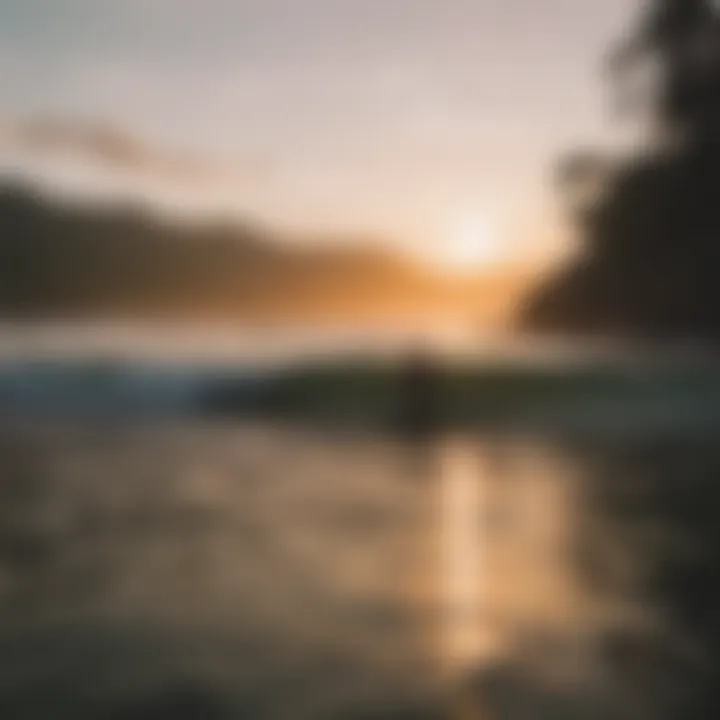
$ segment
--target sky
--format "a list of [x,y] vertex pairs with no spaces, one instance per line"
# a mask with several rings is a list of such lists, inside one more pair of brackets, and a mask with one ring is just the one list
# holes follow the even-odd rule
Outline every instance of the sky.
[[[63,121],[65,153],[50,160],[12,142],[0,143],[4,166],[40,173],[60,183],[150,194],[176,206],[226,210],[300,233],[372,233],[418,243],[442,243],[458,224],[480,222],[505,246],[521,253],[553,241],[557,228],[548,180],[554,159],[571,148],[601,142],[611,119],[600,67],[603,56],[628,27],[636,4],[633,0],[0,0],[0,124],[6,129],[30,123]],[[133,159],[102,156],[96,141],[83,148],[82,136],[95,127],[112,127],[133,149]]]

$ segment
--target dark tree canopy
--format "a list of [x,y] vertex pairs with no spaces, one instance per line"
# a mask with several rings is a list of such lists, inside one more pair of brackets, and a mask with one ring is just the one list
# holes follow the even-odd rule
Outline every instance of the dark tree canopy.
[[720,20],[711,0],[662,0],[651,5],[640,25],[635,36],[626,47],[619,52],[617,65],[621,74],[644,56],[651,56],[658,66],[660,78],[659,101],[657,109],[658,121],[668,129],[680,131],[687,139],[707,139],[708,134],[715,136],[718,131],[720,96]]
[[650,149],[618,161],[604,174],[604,181],[579,213],[578,223],[582,241],[581,253],[529,297],[521,316],[521,325],[532,330],[569,333],[592,333],[631,338],[679,338],[717,341],[720,337],[720,14],[710,0],[657,0],[647,5],[630,40],[621,46],[614,58],[615,77],[620,83],[638,61],[651,57],[657,70],[657,83],[651,121],[657,139]]

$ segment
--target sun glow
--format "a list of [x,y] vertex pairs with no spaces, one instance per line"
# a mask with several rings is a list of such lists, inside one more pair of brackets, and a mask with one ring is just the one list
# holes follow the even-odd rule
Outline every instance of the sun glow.
[[478,218],[473,218],[460,223],[452,229],[445,244],[441,249],[440,258],[443,265],[454,271],[476,270],[480,266],[497,262],[500,258],[503,250],[487,222]]
[[457,223],[442,234],[443,239],[437,242],[428,255],[428,260],[438,269],[457,274],[468,273],[474,273],[486,266],[500,263],[506,255],[506,249],[500,241],[490,224],[483,218],[475,216]]

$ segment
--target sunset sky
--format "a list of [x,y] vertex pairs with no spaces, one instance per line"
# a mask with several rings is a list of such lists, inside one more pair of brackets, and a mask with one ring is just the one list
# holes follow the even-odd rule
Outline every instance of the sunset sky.
[[[22,167],[71,183],[149,192],[177,204],[229,210],[298,231],[375,232],[418,243],[439,243],[460,224],[479,222],[512,254],[553,241],[555,230],[548,177],[554,158],[565,149],[603,141],[610,119],[600,71],[602,57],[627,26],[636,3],[625,0],[0,0],[0,95],[3,99],[0,153],[5,168]],[[51,162],[10,137],[24,123],[49,119],[87,126],[110,125],[138,141],[135,162],[97,162],[77,138]],[[168,172],[167,158],[184,158],[187,172]]]

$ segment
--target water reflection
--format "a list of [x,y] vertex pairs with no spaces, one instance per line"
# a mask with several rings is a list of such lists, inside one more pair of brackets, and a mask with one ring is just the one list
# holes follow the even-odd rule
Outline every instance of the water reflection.
[[480,523],[481,499],[487,487],[486,478],[477,464],[473,448],[460,442],[449,442],[440,448],[439,480],[437,489],[438,501],[439,585],[440,655],[444,671],[451,675],[461,674],[474,667],[482,653],[481,601],[483,596],[483,541]]
[[717,636],[717,500],[712,493],[720,462],[714,438],[618,444],[509,437],[448,437],[419,450],[425,467],[405,462],[407,448],[387,437],[344,435],[256,426],[182,424],[5,427],[0,432],[0,701],[8,720],[124,718],[394,718],[487,717],[505,720],[580,718],[710,718],[714,693],[710,691]]
[[562,659],[558,638],[589,629],[596,601],[586,593],[571,561],[577,531],[583,528],[582,480],[568,461],[548,448],[523,441],[454,437],[439,442],[436,448],[436,477],[431,489],[435,552],[425,559],[431,575],[435,566],[438,670],[447,688],[461,697],[456,700],[459,715],[480,711],[485,701],[481,694],[474,697],[468,687],[487,671],[511,659],[530,663],[533,646],[538,650],[542,639],[556,638],[554,643],[545,642],[541,654],[545,671],[551,661],[559,673],[564,659],[568,662],[564,672],[577,671],[578,655]]
[[[717,454],[703,444],[679,442],[663,460],[674,458],[674,473],[658,465],[649,447],[658,452],[657,441],[637,442],[631,451],[604,443],[553,442],[528,439],[451,438],[437,444],[436,482],[430,490],[435,550],[426,556],[428,575],[436,581],[435,646],[451,717],[534,718],[654,718],[709,717],[715,699],[708,686],[717,646],[712,638],[699,638],[683,620],[682,608],[695,601],[690,587],[673,578],[675,572],[707,585],[717,566],[713,549],[695,546],[692,561],[685,546],[692,535],[709,529],[690,528],[677,507],[657,507],[658,498],[669,495],[679,500],[690,481],[696,493],[709,493],[701,478],[687,479],[691,455],[700,467],[717,466]],[[714,613],[708,605],[702,633],[708,633]],[[657,591],[660,577],[671,590]],[[717,519],[717,504],[705,517]]]

